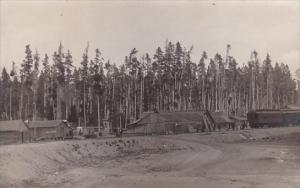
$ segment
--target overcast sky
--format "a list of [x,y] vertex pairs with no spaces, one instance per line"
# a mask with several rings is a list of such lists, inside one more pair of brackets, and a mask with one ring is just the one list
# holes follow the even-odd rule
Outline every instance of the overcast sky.
[[269,51],[272,61],[288,63],[292,72],[300,66],[299,37],[299,15],[299,1],[259,1],[255,2],[235,1],[220,2],[188,1],[154,1],[150,2],[130,1],[123,2],[119,1],[45,1],[41,2],[35,1],[1,1],[1,15],[0,29],[1,59],[0,66],[11,68],[11,62],[14,61],[19,65],[24,57],[25,44],[30,44],[34,52],[36,48],[43,57],[45,53],[52,55],[61,40],[65,51],[69,49],[72,53],[75,64],[78,66],[83,52],[89,40],[90,46],[89,56],[94,57],[94,50],[98,47],[106,59],[110,59],[112,63],[121,64],[132,48],[137,48],[140,55],[148,52],[152,56],[158,46],[164,47],[166,39],[174,42],[179,41],[186,47],[194,46],[192,58],[195,62],[199,61],[202,51],[206,50],[210,58],[219,53],[225,57],[226,44],[232,44],[231,53],[237,60],[240,65],[247,62],[250,57],[250,52],[254,49],[258,51],[260,59],[263,60]]

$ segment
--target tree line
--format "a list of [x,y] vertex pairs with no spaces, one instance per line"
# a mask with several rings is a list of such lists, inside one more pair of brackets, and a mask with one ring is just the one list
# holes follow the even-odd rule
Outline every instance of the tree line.
[[19,71],[15,70],[17,66],[13,61],[11,72],[4,66],[0,81],[0,120],[19,119],[27,120],[66,119],[72,122],[79,122],[85,126],[102,126],[103,120],[112,121],[115,126],[121,125],[126,127],[128,123],[140,118],[143,112],[150,111],[177,111],[200,110],[224,111],[231,115],[245,116],[248,111],[256,109],[279,109],[297,101],[296,83],[292,77],[288,65],[281,63],[273,63],[269,54],[261,61],[256,50],[252,51],[248,63],[241,66],[234,57],[230,55],[231,45],[226,45],[226,54],[222,55],[218,53],[209,58],[204,50],[199,61],[194,63],[191,59],[193,47],[189,48],[183,47],[179,42],[175,43],[166,40],[165,46],[157,48],[154,55],[144,54],[138,54],[138,50],[133,48],[125,58],[123,63],[116,65],[104,59],[99,49],[91,52],[88,45],[84,51],[79,66],[75,68],[71,52],[64,49],[61,43],[56,51],[51,55],[46,54],[42,56],[36,51],[31,50],[30,45],[26,45],[24,60],[19,65]]

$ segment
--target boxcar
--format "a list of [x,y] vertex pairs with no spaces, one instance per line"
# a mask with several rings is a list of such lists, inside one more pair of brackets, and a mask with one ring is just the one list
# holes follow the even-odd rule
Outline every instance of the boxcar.
[[274,127],[283,126],[296,125],[300,124],[300,110],[257,110],[255,111],[251,111],[247,114],[247,118],[249,122],[249,124],[251,128],[268,127]]

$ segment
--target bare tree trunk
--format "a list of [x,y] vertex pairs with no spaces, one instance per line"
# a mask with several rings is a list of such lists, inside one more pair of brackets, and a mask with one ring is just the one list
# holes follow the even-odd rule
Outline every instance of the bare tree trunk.
[[175,110],[175,93],[177,86],[177,76],[175,72],[174,86],[172,94],[174,95],[172,95],[172,99],[173,103],[172,101],[173,105],[171,106],[173,106],[173,110]]
[[[238,97],[237,108],[238,110],[241,109],[241,93],[240,89],[238,89]],[[238,112],[238,116],[239,114],[241,117],[242,113],[241,115],[241,110]]]
[[112,103],[113,112],[115,108],[115,101],[116,103],[115,98],[115,80],[113,77],[112,84],[112,101],[113,105]]
[[37,120],[36,119],[36,86],[34,89],[33,102],[34,107],[33,110],[33,121]]
[[142,75],[140,90],[140,105],[139,114],[139,118],[140,118],[143,112],[143,81],[144,83],[143,79],[144,80]]
[[19,119],[22,119],[22,115],[23,105],[23,92],[24,88],[22,83],[21,88],[20,97],[19,112]]
[[[52,107],[53,119],[56,119],[55,105],[55,102],[52,96],[51,103],[52,101]],[[53,92],[53,90],[54,86],[53,79],[51,79],[51,92]],[[53,95],[53,93],[51,94]]]
[[68,99],[64,102],[66,102],[65,109],[65,120],[68,120],[68,110],[69,112],[68,107],[68,102],[69,104]]
[[46,118],[46,104],[47,90],[47,84],[45,80],[44,82],[44,90],[43,95],[44,93],[43,98],[43,107],[44,121]]
[[183,109],[182,104],[182,92],[181,94],[182,88],[182,81],[180,81],[179,84],[178,90],[179,100],[178,104],[179,108],[179,110],[182,110]]
[[270,108],[273,109],[273,93],[272,88],[271,86],[270,93]]
[[101,120],[100,119],[100,98],[98,94],[97,97],[97,112],[98,126],[98,127],[99,132],[101,130],[100,127]]
[[266,97],[267,100],[267,109],[271,108],[269,106],[269,78],[268,77],[270,76],[267,76],[267,84],[266,82],[267,88],[266,87],[267,92],[267,96],[266,94],[267,98]]
[[207,108],[205,103],[205,99],[204,96],[205,96],[204,93],[205,95],[204,90],[205,90],[204,83],[204,78],[202,75],[202,84],[201,95],[202,109],[202,110]]
[[191,79],[189,79],[189,97],[188,106],[188,110],[191,110],[192,106],[191,104],[192,98],[192,94],[191,83]]
[[30,118],[28,117],[29,115],[29,95],[27,92],[27,102],[25,112],[25,119],[26,119]]
[[252,67],[252,109],[255,109],[256,105],[255,100],[255,84],[254,71]]
[[134,109],[133,107],[134,113],[134,121],[136,118],[137,112],[136,114],[137,108],[137,92],[136,81],[136,77],[134,80]]
[[126,102],[125,107],[126,105],[125,114],[125,129],[127,129],[127,121],[129,113],[129,104],[130,90],[130,84],[129,84],[126,98]]
[[[259,88],[260,87],[256,86],[256,109],[259,109],[260,104],[259,97]],[[256,83],[257,83],[257,82],[256,81]]]
[[12,120],[12,86],[10,86],[10,90],[9,94],[10,92],[9,99],[9,120]]
[[86,94],[85,89],[86,91],[85,87],[86,89],[85,80],[83,80],[84,83],[83,84],[84,88],[83,99],[84,97],[83,102],[83,107],[84,121],[84,128],[86,128]]
[[58,82],[57,93],[57,112],[56,119],[60,120],[62,119],[62,115],[61,102],[61,94],[62,96],[61,92],[62,94],[61,89],[62,89],[60,84]]

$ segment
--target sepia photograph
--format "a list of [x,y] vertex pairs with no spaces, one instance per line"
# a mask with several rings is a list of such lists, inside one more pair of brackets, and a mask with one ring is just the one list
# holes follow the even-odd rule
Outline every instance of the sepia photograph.
[[291,188],[300,188],[300,0],[290,0],[123,0],[0,0],[0,188]]

